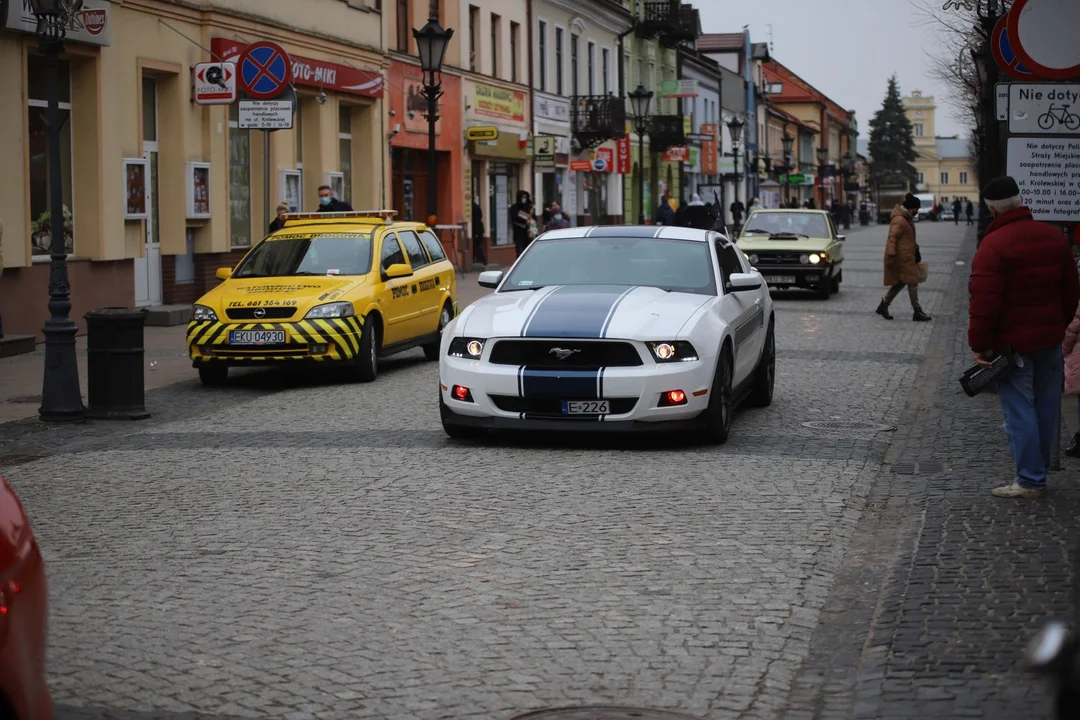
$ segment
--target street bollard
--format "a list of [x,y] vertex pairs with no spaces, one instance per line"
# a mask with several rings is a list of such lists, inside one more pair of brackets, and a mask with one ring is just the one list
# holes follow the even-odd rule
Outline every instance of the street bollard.
[[86,314],[88,357],[87,365],[88,397],[87,417],[100,419],[139,420],[151,417],[145,408],[144,363],[144,330],[147,313],[146,309],[110,308],[92,310]]

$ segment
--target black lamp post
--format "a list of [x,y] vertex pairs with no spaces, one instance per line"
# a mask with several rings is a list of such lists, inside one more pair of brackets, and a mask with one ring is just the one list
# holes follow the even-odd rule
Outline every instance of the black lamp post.
[[992,37],[994,27],[999,19],[999,14],[1003,9],[999,0],[986,0],[984,13],[983,4],[981,0],[976,3],[976,12],[982,24],[981,33],[984,40],[978,51],[971,49],[972,60],[978,76],[979,92],[977,106],[977,131],[980,137],[977,160],[977,173],[980,187],[977,241],[980,245],[992,219],[980,189],[991,179],[1001,174],[1000,157],[1005,157],[1001,145],[1000,125],[995,112],[995,86],[999,79],[999,73],[996,63],[993,59],[988,39]]
[[428,192],[429,217],[436,216],[437,194],[437,185],[436,124],[439,118],[438,109],[438,100],[442,97],[441,82],[441,71],[449,42],[453,34],[453,29],[443,29],[436,18],[430,18],[426,25],[420,30],[413,29],[413,36],[416,41],[423,77],[422,93],[427,102],[426,118],[428,122],[428,141],[429,167]]
[[645,89],[644,85],[640,84],[629,95],[639,142],[639,167],[638,184],[640,205],[639,210],[639,225],[645,225],[644,170],[644,139],[647,129],[649,106],[654,93]]
[[738,193],[740,180],[739,167],[739,159],[742,133],[745,125],[744,121],[737,117],[733,117],[727,124],[732,145],[733,164],[735,181],[735,196],[734,201],[738,202],[740,198]]
[[790,175],[793,168],[793,149],[794,137],[785,132],[782,138],[782,143],[785,162],[784,204],[790,205]]
[[50,227],[51,231],[49,291],[48,307],[50,315],[43,328],[45,339],[45,361],[42,398],[39,417],[44,422],[75,422],[83,420],[85,409],[82,402],[75,345],[78,328],[70,316],[71,305],[64,226],[59,133],[62,125],[58,96],[59,55],[64,52],[64,40],[70,15],[81,7],[82,0],[31,0],[31,8],[37,20],[36,32],[40,51],[44,58],[47,101],[47,129]]
[[826,202],[824,176],[825,161],[827,157],[827,148],[823,146],[819,146],[816,151],[818,166],[818,175],[821,192],[820,202],[821,204],[821,209],[826,209]]

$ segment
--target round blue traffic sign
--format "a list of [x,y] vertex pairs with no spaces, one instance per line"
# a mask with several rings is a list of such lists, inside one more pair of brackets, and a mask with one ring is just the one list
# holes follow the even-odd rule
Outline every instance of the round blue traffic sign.
[[593,162],[593,170],[596,172],[605,172],[607,168],[607,162],[605,158],[601,157],[597,157]]
[[237,65],[241,88],[252,98],[260,100],[268,100],[278,97],[292,83],[292,69],[287,53],[276,43],[261,41],[248,46],[240,55]]

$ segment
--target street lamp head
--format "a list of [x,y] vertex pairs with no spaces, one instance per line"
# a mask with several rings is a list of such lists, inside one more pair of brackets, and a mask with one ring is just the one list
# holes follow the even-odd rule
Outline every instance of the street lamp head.
[[29,0],[31,10],[37,19],[52,18],[59,18],[72,15],[80,10],[83,4],[83,0]]
[[654,93],[648,90],[640,83],[636,89],[629,93],[633,115],[636,120],[641,121],[648,115],[650,103]]
[[818,163],[820,165],[824,165],[827,155],[827,148],[823,147],[818,147],[816,151]]
[[453,33],[453,29],[444,29],[436,18],[431,18],[423,28],[419,30],[413,29],[413,36],[416,40],[421,67],[424,72],[433,74],[441,72],[447,48]]
[[727,124],[731,140],[733,145],[737,145],[740,143],[743,129],[745,125],[744,121],[737,117],[733,117]]
[[782,139],[783,147],[783,151],[785,156],[791,155],[794,139],[789,133],[785,133]]

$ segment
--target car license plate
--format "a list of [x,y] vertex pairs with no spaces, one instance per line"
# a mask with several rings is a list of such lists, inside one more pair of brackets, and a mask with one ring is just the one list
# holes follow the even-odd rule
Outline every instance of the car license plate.
[[766,276],[765,279],[767,284],[774,285],[795,284],[797,279],[793,276]]
[[565,415],[601,415],[610,413],[609,401],[603,400],[591,400],[589,401],[566,401],[562,402],[562,413]]
[[252,345],[285,344],[285,332],[282,330],[251,330],[249,331],[230,331],[229,336],[229,345]]

